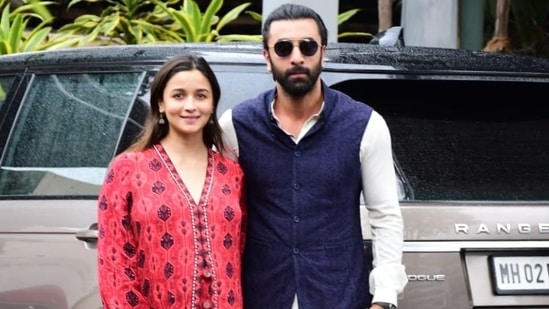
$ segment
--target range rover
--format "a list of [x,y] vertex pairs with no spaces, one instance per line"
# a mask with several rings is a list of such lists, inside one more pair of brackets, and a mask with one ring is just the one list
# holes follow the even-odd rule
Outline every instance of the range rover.
[[[462,50],[330,42],[322,76],[328,85],[372,106],[385,117],[392,134],[395,169],[398,177],[405,230],[404,261],[409,282],[399,299],[399,309],[549,308],[549,105],[546,100],[549,92],[549,59]],[[128,146],[141,127],[148,109],[149,89],[152,77],[167,58],[180,53],[195,53],[206,57],[216,73],[222,88],[219,113],[243,100],[273,86],[272,77],[266,69],[259,43],[190,43],[171,45],[135,45],[81,48],[0,56],[0,308],[100,309],[96,269],[96,219],[97,195],[110,160]],[[369,232],[365,207],[362,212],[365,254],[370,254]]]

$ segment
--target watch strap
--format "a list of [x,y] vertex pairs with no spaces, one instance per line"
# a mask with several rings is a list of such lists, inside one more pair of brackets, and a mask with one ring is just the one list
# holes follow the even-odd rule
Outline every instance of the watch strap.
[[372,303],[378,305],[384,308],[385,309],[396,309],[398,308],[394,305],[390,303],[384,302],[374,302],[376,303]]

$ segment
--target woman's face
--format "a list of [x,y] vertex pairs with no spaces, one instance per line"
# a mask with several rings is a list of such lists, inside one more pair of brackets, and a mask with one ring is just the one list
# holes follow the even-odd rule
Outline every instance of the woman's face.
[[173,132],[182,135],[191,135],[198,134],[202,135],[203,128],[207,125],[214,110],[214,100],[211,86],[207,78],[198,70],[194,69],[189,71],[181,71],[175,74],[168,82],[163,92],[162,100],[159,104],[161,112],[165,113],[166,119],[170,129],[169,132]]

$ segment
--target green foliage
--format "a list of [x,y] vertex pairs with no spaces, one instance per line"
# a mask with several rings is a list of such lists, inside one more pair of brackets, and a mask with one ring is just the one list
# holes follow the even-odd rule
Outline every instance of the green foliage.
[[[360,11],[360,9],[350,9],[350,10],[343,12],[339,14],[337,19],[338,21],[338,25],[340,25],[347,21]],[[374,36],[370,33],[362,32],[340,32],[342,33],[338,33],[338,39],[350,37],[367,37],[371,38]]]
[[[70,0],[68,8],[82,2],[92,3],[105,2],[108,4],[99,16],[91,14],[85,14],[76,18],[73,23],[65,25],[59,29],[59,33],[82,36],[79,45],[84,45],[95,44],[99,45],[120,44],[140,44],[161,43],[178,42],[182,41],[179,35],[163,27],[164,19],[164,15],[162,11],[154,5],[153,1],[147,0]],[[165,3],[172,4],[178,2],[177,0],[169,0]]]
[[[49,11],[46,6],[53,4],[54,2],[35,0],[22,0],[20,5],[15,7],[14,11],[10,11],[10,18],[14,19],[16,15],[21,14],[28,17],[34,17],[44,21],[52,21],[53,17]],[[11,5],[9,0],[0,0],[0,9],[4,10],[6,7]]]
[[211,1],[203,14],[195,0],[184,0],[182,5],[177,10],[160,0],[152,0],[158,8],[164,11],[169,20],[173,21],[170,29],[176,33],[181,33],[183,41],[190,42],[233,41],[261,41],[261,35],[242,35],[238,34],[224,35],[220,34],[222,28],[239,17],[239,15],[252,3],[248,2],[239,5],[230,10],[227,14],[220,18],[217,14],[223,5],[223,0],[215,0]]
[[262,23],[262,15],[256,12],[252,11],[245,11],[245,13],[249,15],[256,21],[260,23]]
[[[72,22],[61,27],[57,32],[53,34],[51,25],[54,20],[46,6],[57,3],[53,1],[23,0],[23,4],[11,11],[9,0],[0,0],[2,15],[0,23],[0,54],[53,49],[75,46],[121,44],[139,44],[193,42],[261,41],[261,34],[254,35],[240,34],[220,34],[224,27],[235,20],[244,12],[260,23],[263,17],[256,12],[245,11],[252,3],[247,1],[233,8],[223,16],[217,16],[223,5],[223,0],[211,0],[203,13],[195,0],[69,0],[68,9],[80,3],[106,4],[100,15],[86,14],[79,16]],[[343,12],[338,17],[338,24],[343,23],[357,13],[358,9]],[[367,32],[340,33],[338,37],[355,36],[368,36]],[[29,27],[31,20],[34,27]]]
[[[65,25],[59,29],[59,34],[83,36],[78,45],[141,44],[188,42],[202,42],[236,40],[240,41],[249,40],[254,40],[254,36],[246,35],[220,35],[220,30],[228,23],[237,18],[244,8],[251,4],[245,3],[234,8],[221,19],[216,15],[223,5],[223,0],[212,0],[203,14],[194,0],[170,0],[164,1],[154,0],[71,0],[68,4],[69,8],[79,3],[97,3],[104,2],[108,4],[99,16],[91,14],[85,14],[76,18],[72,23]],[[179,10],[172,8],[181,3]]]
[[[73,45],[75,41],[61,37],[55,38],[49,36],[52,29],[50,25],[53,19],[46,6],[53,4],[56,2],[40,1],[36,0],[26,2],[12,11],[10,4],[7,0],[0,0],[0,7],[2,10],[0,21],[0,54],[7,54],[40,50],[61,48]],[[40,22],[37,26],[33,26],[31,30],[28,30],[28,22],[34,19]]]

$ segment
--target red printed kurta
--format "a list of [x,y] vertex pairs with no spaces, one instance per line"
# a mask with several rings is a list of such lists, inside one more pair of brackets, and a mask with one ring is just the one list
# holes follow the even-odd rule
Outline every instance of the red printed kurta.
[[209,149],[206,179],[199,203],[195,203],[164,149],[159,143],[152,148],[141,152],[126,153],[118,156],[112,161],[99,195],[98,208],[98,262],[100,294],[105,308],[138,308],[149,309],[174,308],[178,309],[213,308],[242,308],[241,271],[241,256],[244,245],[243,223],[245,212],[243,202],[243,173],[238,164]]

